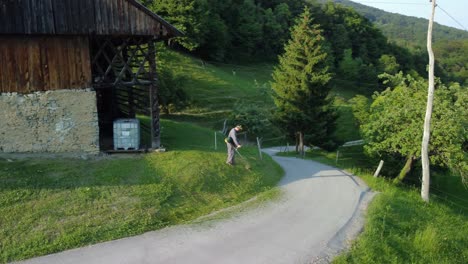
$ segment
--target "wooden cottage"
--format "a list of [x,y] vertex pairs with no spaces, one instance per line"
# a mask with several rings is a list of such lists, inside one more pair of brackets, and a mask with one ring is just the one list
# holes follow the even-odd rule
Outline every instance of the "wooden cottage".
[[98,152],[112,148],[112,122],[118,118],[133,118],[138,114],[149,116],[151,122],[141,124],[143,134],[150,135],[151,141],[147,147],[158,148],[160,144],[160,133],[155,51],[155,42],[182,35],[178,30],[135,0],[0,0],[0,152]]

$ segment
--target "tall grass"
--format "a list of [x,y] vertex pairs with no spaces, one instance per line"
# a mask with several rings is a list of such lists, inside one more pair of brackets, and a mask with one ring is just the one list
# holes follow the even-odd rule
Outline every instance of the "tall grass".
[[86,245],[133,235],[175,224],[185,223],[212,212],[242,202],[271,189],[277,184],[283,172],[279,166],[267,157],[262,161],[257,160],[255,149],[244,148],[243,154],[252,165],[252,170],[247,170],[242,166],[229,167],[225,163],[225,146],[219,144],[219,150],[214,150],[214,132],[208,129],[167,120],[162,120],[163,142],[169,151],[165,153],[152,153],[138,156],[104,157],[88,160],[70,159],[27,158],[14,160],[0,159],[0,262],[18,260],[51,253]]

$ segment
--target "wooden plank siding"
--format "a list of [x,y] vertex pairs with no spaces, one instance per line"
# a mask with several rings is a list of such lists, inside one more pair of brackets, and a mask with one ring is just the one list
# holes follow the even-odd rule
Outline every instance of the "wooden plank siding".
[[30,93],[36,91],[87,88],[91,87],[91,70],[88,37],[82,36],[36,36],[32,37],[18,36],[0,36],[0,92],[7,92]]
[[[182,35],[182,33],[168,23],[135,0],[2,0],[0,3],[0,34],[24,34],[93,35],[124,36],[153,36],[157,38],[164,38]],[[159,27],[167,29],[160,32]],[[161,34],[166,31],[165,35]]]

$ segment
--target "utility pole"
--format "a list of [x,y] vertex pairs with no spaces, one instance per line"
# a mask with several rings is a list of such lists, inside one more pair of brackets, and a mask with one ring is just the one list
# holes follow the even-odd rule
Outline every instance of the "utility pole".
[[422,163],[422,171],[423,175],[422,179],[421,196],[425,202],[429,202],[430,175],[429,157],[428,152],[430,136],[430,129],[432,110],[433,106],[434,92],[434,68],[435,58],[434,53],[432,47],[432,33],[434,17],[435,16],[436,0],[429,1],[432,2],[432,11],[431,16],[429,22],[427,38],[427,48],[429,56],[429,84],[428,91],[427,104],[424,124],[424,128],[421,151]]

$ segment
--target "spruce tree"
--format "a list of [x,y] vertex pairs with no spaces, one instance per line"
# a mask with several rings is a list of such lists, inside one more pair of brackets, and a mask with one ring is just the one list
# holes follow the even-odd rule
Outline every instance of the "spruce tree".
[[279,57],[279,65],[274,69],[272,86],[275,105],[277,109],[275,115],[276,122],[290,136],[296,136],[296,150],[303,152],[304,143],[322,147],[327,149],[334,148],[332,137],[335,127],[335,122],[337,115],[332,105],[332,101],[328,96],[331,88],[329,84],[331,73],[327,70],[330,60],[326,50],[326,42],[318,25],[313,24],[309,9],[305,9],[291,32],[291,38],[285,46],[285,53]]

